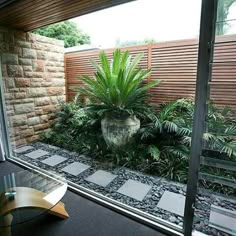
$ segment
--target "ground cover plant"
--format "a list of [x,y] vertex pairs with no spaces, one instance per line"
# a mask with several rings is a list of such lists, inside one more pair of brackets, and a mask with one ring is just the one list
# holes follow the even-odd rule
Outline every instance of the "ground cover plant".
[[[58,146],[84,154],[88,155],[102,162],[115,166],[123,166],[176,181],[186,183],[190,153],[192,126],[192,120],[194,109],[194,103],[192,99],[184,98],[162,105],[157,110],[154,106],[145,117],[139,117],[141,121],[141,126],[133,141],[122,148],[116,149],[109,148],[103,138],[101,128],[101,123],[102,115],[95,111],[91,111],[87,109],[88,104],[81,103],[77,96],[74,101],[62,105],[62,109],[58,113],[58,120],[54,125],[51,130],[44,133],[42,138],[44,142]],[[208,109],[207,130],[204,135],[205,145],[205,149],[210,150],[216,150],[218,154],[218,158],[223,158],[227,160],[236,161],[236,127],[231,110],[227,109],[220,110],[211,102]],[[236,176],[231,173],[220,169],[202,167],[202,171],[209,173],[215,174],[235,180]],[[219,185],[201,181],[201,184],[208,188],[229,194],[234,194],[232,189]]]

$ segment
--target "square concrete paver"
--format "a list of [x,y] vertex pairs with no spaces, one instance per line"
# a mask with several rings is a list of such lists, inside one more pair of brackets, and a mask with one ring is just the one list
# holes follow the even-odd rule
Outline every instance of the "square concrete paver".
[[29,157],[33,159],[36,159],[45,155],[49,154],[49,152],[39,149],[34,151],[33,151],[25,155],[25,156]]
[[19,148],[18,148],[13,151],[16,153],[21,153],[29,150],[35,148],[31,146],[24,146]]
[[63,171],[72,175],[76,176],[78,175],[89,168],[90,168],[90,166],[79,162],[75,162],[71,164],[70,164],[62,169],[62,171]]
[[210,214],[209,225],[212,227],[230,234],[230,235],[234,235],[236,236],[236,211],[232,211],[224,208],[213,205],[211,205],[211,210]]
[[158,203],[157,207],[158,207],[165,210],[176,214],[180,216],[183,216],[184,214],[185,200],[185,196],[184,196],[180,194],[174,193],[169,191],[165,191],[160,200]]
[[66,160],[68,159],[66,158],[58,155],[54,155],[42,161],[41,162],[50,166],[55,166],[65,161]]
[[112,174],[108,172],[101,170],[96,171],[94,174],[93,174],[84,180],[87,180],[88,181],[104,187],[105,187],[114,180],[117,176],[117,175]]
[[150,185],[145,184],[129,179],[130,180],[126,181],[124,185],[120,188],[119,188],[117,192],[130,197],[139,201],[142,201],[151,189],[153,187]]

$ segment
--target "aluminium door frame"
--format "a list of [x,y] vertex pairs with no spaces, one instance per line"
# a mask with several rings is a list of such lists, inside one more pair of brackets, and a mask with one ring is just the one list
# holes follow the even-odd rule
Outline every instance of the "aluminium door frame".
[[[4,161],[9,157],[10,157],[12,153],[11,148],[10,138],[9,134],[7,118],[5,106],[5,102],[3,85],[3,81],[1,63],[1,53],[0,55],[0,125],[2,133],[2,134],[0,137],[1,146],[0,148],[3,148],[2,152],[3,154],[2,158],[0,161]],[[2,137],[2,141],[1,139]]]
[[192,233],[194,214],[195,203],[198,187],[198,182],[200,162],[200,158],[202,150],[203,145],[204,145],[202,137],[206,129],[206,122],[208,110],[208,101],[210,93],[210,89],[209,82],[211,79],[212,66],[214,50],[215,34],[217,11],[218,0],[202,0],[201,20],[200,27],[199,45],[198,52],[197,77],[196,82],[195,101],[195,105],[193,123],[192,139],[191,144],[191,151],[188,176],[186,198],[184,216],[184,236],[190,236]]

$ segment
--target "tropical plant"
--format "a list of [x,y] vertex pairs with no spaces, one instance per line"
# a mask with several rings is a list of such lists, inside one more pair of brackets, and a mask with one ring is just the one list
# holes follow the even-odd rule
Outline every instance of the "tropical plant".
[[[189,163],[194,106],[193,98],[185,98],[164,104],[160,107],[158,111],[150,109],[146,117],[141,118],[142,125],[139,131],[135,136],[134,143],[128,144],[121,148],[113,150],[108,149],[102,137],[101,124],[100,125],[101,116],[97,113],[88,109],[76,98],[73,102],[63,105],[62,110],[58,114],[58,119],[52,130],[44,134],[44,141],[64,148],[93,156],[103,160],[110,161],[116,165],[124,165],[133,169],[153,174],[173,180],[186,183]],[[204,136],[206,152],[214,150],[214,158],[225,158],[232,161],[236,161],[236,149],[235,145],[236,137],[236,124],[232,110],[226,108],[219,110],[213,103],[209,103],[207,126]],[[200,170],[209,174],[214,174],[229,178],[229,172],[220,169],[202,166]],[[200,182],[204,187],[231,194],[232,189],[205,181]],[[230,178],[236,178],[235,175],[230,174]]]
[[[168,157],[178,156],[181,158],[188,158],[190,151],[192,129],[192,125],[194,108],[194,103],[192,99],[183,98],[173,102],[171,102],[163,106],[157,115],[151,115],[152,122],[146,125],[140,130],[142,133],[141,139],[145,140],[149,139],[149,143],[155,140],[156,142],[155,151],[159,156],[162,155]],[[203,140],[205,141],[205,148],[219,151],[221,153],[225,153],[230,158],[236,158],[236,123],[232,119],[233,115],[231,110],[226,108],[222,110],[217,109],[213,103],[209,103],[208,110],[207,129],[203,136]],[[153,145],[151,150],[154,149]],[[159,157],[155,155],[157,159]]]
[[83,87],[73,87],[73,89],[90,98],[94,102],[87,107],[91,110],[99,111],[100,114],[109,113],[111,112],[116,114],[117,116],[125,114],[131,115],[135,114],[141,116],[147,111],[150,106],[147,104],[146,100],[148,96],[147,90],[159,84],[161,81],[154,81],[147,83],[143,80],[150,75],[152,69],[142,69],[137,67],[143,55],[138,55],[133,58],[128,51],[122,53],[118,48],[113,54],[113,60],[109,63],[107,56],[103,51],[99,56],[101,65],[92,60],[92,63],[96,70],[94,77],[84,76],[81,79],[84,85]]
[[87,111],[82,103],[78,101],[78,95],[72,102],[68,103],[61,104],[61,110],[57,114],[57,121],[54,125],[51,130],[47,131],[42,134],[42,139],[44,142],[65,148],[69,150],[77,151],[81,153],[89,154],[95,156],[103,155],[106,150],[106,146],[102,138],[101,128],[100,121],[101,117],[95,113],[91,113]]

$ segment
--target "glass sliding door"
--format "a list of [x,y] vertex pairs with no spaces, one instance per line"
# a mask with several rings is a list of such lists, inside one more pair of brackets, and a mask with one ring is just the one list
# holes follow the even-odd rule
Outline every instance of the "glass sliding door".
[[[120,48],[122,53],[127,49],[132,57],[142,54],[142,58],[136,67],[144,70],[151,67],[152,73],[144,78],[143,82],[138,87],[161,80],[160,84],[147,90],[149,96],[143,107],[143,100],[129,95],[130,101],[125,101],[126,85],[123,92],[118,89],[106,88],[104,98],[108,98],[107,91],[113,91],[109,96],[111,100],[102,99],[102,103],[117,104],[116,110],[111,113],[104,113],[104,108],[98,112],[87,109],[91,103],[97,103],[96,99],[79,96],[69,86],[83,87],[83,82],[74,78],[86,75],[93,76],[96,69],[101,70],[100,66],[92,69],[91,59],[101,64],[98,51],[87,51],[64,54],[62,42],[29,33],[18,34],[9,30],[3,31],[4,37],[15,38],[5,49],[2,65],[3,75],[3,91],[5,102],[1,100],[5,107],[7,119],[3,119],[5,128],[9,131],[11,142],[5,145],[14,152],[8,156],[42,170],[64,176],[73,187],[93,198],[139,218],[145,222],[150,223],[178,235],[183,235],[184,229],[186,236],[192,235],[192,222],[195,230],[206,232],[201,227],[201,220],[206,221],[204,213],[210,207],[203,205],[198,210],[198,202],[206,199],[209,195],[197,195],[195,215],[199,214],[200,220],[193,219],[193,205],[197,192],[197,173],[199,164],[209,163],[212,159],[205,159],[201,153],[200,137],[199,128],[205,133],[204,124],[198,124],[198,120],[205,121],[200,107],[204,105],[203,112],[206,112],[207,91],[203,91],[207,87],[210,68],[212,34],[214,25],[215,1],[202,0],[202,16],[200,42],[198,41],[201,1],[195,1],[194,6],[187,0],[172,1],[172,7],[164,1],[152,1],[157,9],[149,7],[146,2],[139,0],[142,13],[144,7],[153,17],[158,13],[179,7],[179,11],[167,12],[158,22],[166,23],[165,27],[158,26],[163,35],[161,39],[151,40],[146,44],[122,47],[122,44],[115,46]],[[114,64],[114,48],[104,50],[111,65],[105,65],[105,69],[115,68],[111,73],[117,70]],[[195,141],[190,164],[191,135]],[[200,100],[193,101],[197,76],[197,96]],[[129,132],[134,134],[130,137],[119,139],[121,135]],[[113,147],[124,139],[128,144]],[[129,15],[136,8],[127,5]],[[121,101],[127,102],[128,109],[121,107]],[[123,77],[122,71],[111,78]],[[152,18],[153,25],[152,30],[156,30],[156,22]],[[127,74],[140,73],[140,69]],[[193,120],[194,105],[197,112]],[[187,9],[196,15],[192,18]],[[7,137],[7,131],[3,130],[4,136]],[[125,126],[121,124],[126,117]],[[136,106],[130,106],[131,100]],[[190,176],[186,177],[190,168]],[[141,43],[137,39],[134,43]],[[221,80],[220,83],[229,83]],[[98,91],[102,88],[98,85]]]
[[197,201],[194,219],[195,226],[200,231],[209,235],[236,235],[236,142],[236,70],[236,39],[235,35],[236,31],[234,27],[235,19],[235,15],[231,14],[236,10],[236,4],[231,1],[222,0],[218,2],[218,9],[214,50],[214,57],[211,64],[212,68],[212,73],[211,80],[209,84],[210,94],[208,101],[208,110],[206,120],[206,128],[203,136],[204,144],[201,154]]

